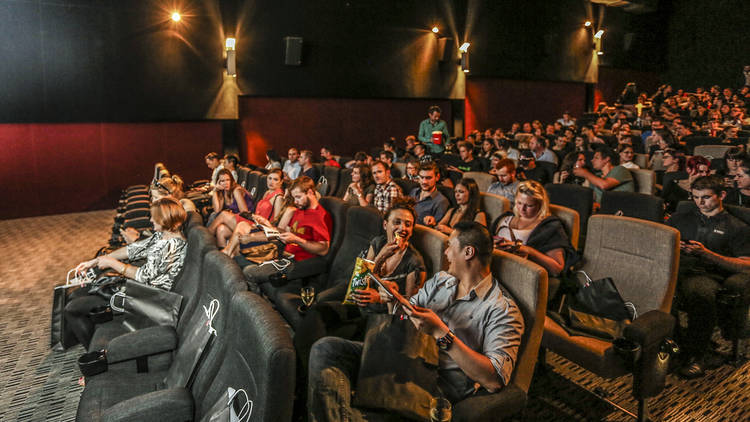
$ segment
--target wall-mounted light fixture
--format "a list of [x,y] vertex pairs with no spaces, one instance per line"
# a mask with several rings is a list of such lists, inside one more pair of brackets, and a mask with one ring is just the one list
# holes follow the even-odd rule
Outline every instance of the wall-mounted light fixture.
[[585,20],[584,26],[587,28],[591,26],[592,24],[592,22],[588,20],[586,22]]
[[470,73],[470,65],[469,54],[468,50],[471,43],[465,42],[458,48],[461,53],[460,64],[461,68],[464,73]]
[[226,58],[226,67],[227,75],[236,77],[236,53],[235,49],[236,43],[236,38],[226,38],[225,44]]
[[439,27],[436,25],[432,27],[431,31],[436,34],[440,33],[439,32]]
[[594,38],[597,39],[601,39],[605,31],[603,30],[605,29],[600,29],[594,34]]

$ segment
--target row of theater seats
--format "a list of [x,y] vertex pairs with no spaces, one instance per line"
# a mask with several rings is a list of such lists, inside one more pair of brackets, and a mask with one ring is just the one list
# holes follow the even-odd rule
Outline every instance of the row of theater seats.
[[[227,399],[228,389],[244,389],[253,403],[252,420],[290,421],[295,381],[295,355],[290,334],[281,318],[264,299],[247,291],[245,279],[236,263],[217,250],[213,238],[201,222],[200,216],[191,212],[186,232],[188,241],[185,264],[172,289],[183,296],[180,315],[176,328],[161,326],[140,327],[135,331],[125,327],[124,320],[116,319],[98,326],[90,347],[91,351],[104,350],[109,364],[107,372],[86,378],[86,386],[79,402],[77,421],[121,420],[136,421],[154,420],[167,421],[199,420],[208,415],[213,404]],[[205,328],[206,317],[205,310],[215,298],[221,304],[211,323],[218,333],[203,355],[202,360],[193,371],[192,364],[201,351],[189,341],[196,331]]]
[[[638,359],[626,356],[611,342],[569,335],[553,320],[546,316],[547,274],[539,265],[496,250],[493,259],[493,272],[520,305],[526,322],[526,332],[511,386],[500,393],[475,396],[455,405],[454,420],[495,420],[497,416],[515,413],[523,407],[540,345],[602,376],[613,377],[628,372],[634,372],[633,394],[640,404],[639,410],[647,414],[646,400],[658,394],[663,388],[669,356],[666,338],[670,336],[675,322],[670,314],[676,281],[676,273],[679,257],[679,233],[672,228],[640,219],[607,215],[590,216],[590,202],[580,213],[566,207],[553,206],[553,212],[560,216],[575,245],[582,221],[588,226],[587,243],[583,249],[584,268],[592,278],[611,277],[625,299],[635,304],[641,317],[625,331],[625,336],[642,348]],[[318,301],[342,299],[356,257],[382,229],[381,216],[375,209],[348,205],[336,197],[322,197],[320,203],[332,216],[333,232],[329,254],[299,263],[284,285],[263,284],[262,289],[278,310],[272,310],[265,301],[248,293],[263,304],[269,313],[260,328],[252,321],[245,321],[245,330],[285,330],[284,320],[294,329],[299,329],[302,318],[296,308],[302,303],[298,293],[303,283],[316,286]],[[196,272],[209,285],[221,285],[222,281],[208,282],[212,271],[209,256],[233,268],[218,276],[222,280],[234,278],[243,283],[237,264],[216,252],[211,239],[200,225],[200,217],[192,214],[188,230],[188,259],[180,281],[175,284],[175,291],[188,294],[177,330],[170,337],[162,327],[148,329],[161,332],[158,337],[175,339],[166,346],[156,347],[147,360],[149,388],[166,388],[163,371],[175,371],[179,362],[181,336],[209,298],[222,298],[222,293],[203,286],[204,298],[190,300]],[[115,406],[125,397],[132,401],[128,406],[138,410],[136,403],[153,410],[169,404],[141,396],[138,388],[128,390],[125,395],[108,381],[96,381],[96,376],[84,393],[79,410],[80,420],[89,420]],[[193,384],[181,393],[185,402],[198,399],[204,407],[193,405],[193,415],[200,416],[215,395],[228,385],[220,361],[234,347],[231,342],[212,351],[207,362],[215,363],[201,366]],[[123,330],[113,322],[98,329],[90,349],[97,350],[105,345],[115,346],[111,373],[127,372],[125,380],[137,383],[138,360],[120,358],[129,354],[116,348],[138,342],[116,338]],[[430,228],[416,225],[412,244],[422,253],[430,276],[445,267],[444,251],[448,237]],[[274,395],[291,406],[294,385],[294,352],[289,348],[292,358],[284,370],[285,391]],[[259,383],[279,378],[264,377],[252,371],[264,371],[253,367],[246,376],[259,381],[245,387],[238,379],[234,384],[244,387],[253,399],[258,396]],[[262,175],[247,171],[245,184],[249,191],[266,188]],[[501,204],[489,213],[498,215],[510,207],[506,199],[483,194],[483,203]],[[224,322],[217,315],[217,326],[232,331],[233,316]],[[278,418],[263,417],[262,420],[288,420],[288,414],[279,414]],[[556,187],[568,188],[572,185],[548,186],[552,198]],[[561,194],[562,199],[570,199],[570,194]],[[205,252],[200,241],[212,251]],[[119,412],[124,406],[114,408]]]

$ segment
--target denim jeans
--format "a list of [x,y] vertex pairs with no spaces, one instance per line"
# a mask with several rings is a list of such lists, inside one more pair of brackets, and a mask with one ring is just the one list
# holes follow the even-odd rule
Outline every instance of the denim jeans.
[[363,343],[330,336],[323,338],[314,344],[311,351],[309,363],[308,396],[308,422],[339,421],[397,421],[402,420],[398,416],[383,412],[359,409],[352,407],[352,391],[357,379],[363,348]]
[[310,422],[335,421],[361,421],[366,420],[361,412],[351,407],[352,395],[352,385],[356,380],[363,349],[363,343],[351,341],[336,337],[324,337],[314,344],[310,353],[308,380],[308,409]]

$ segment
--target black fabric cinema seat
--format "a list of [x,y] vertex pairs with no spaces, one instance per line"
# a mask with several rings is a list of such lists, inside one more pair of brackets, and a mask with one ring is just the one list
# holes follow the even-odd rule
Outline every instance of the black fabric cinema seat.
[[621,215],[660,223],[664,223],[664,200],[656,196],[642,193],[634,192],[604,191],[602,195],[600,214]]
[[295,356],[290,336],[278,314],[261,297],[249,292],[241,292],[233,297],[226,331],[218,336],[207,356],[198,369],[193,383],[189,388],[168,386],[163,383],[163,374],[145,374],[125,376],[117,380],[93,380],[84,391],[78,408],[77,421],[151,421],[170,422],[200,420],[208,413],[213,404],[228,397],[227,388],[244,389],[253,404],[251,420],[274,421],[289,421],[291,417],[295,379]]
[[342,169],[340,172],[339,183],[335,195],[336,197],[343,198],[345,194],[347,189],[352,181],[352,169]]
[[286,422],[291,420],[295,385],[295,365],[296,359],[291,336],[279,314],[261,297],[250,292],[241,292],[233,298],[227,334],[231,342],[222,360],[217,374],[208,385],[201,376],[197,378],[193,392],[196,401],[195,412],[199,419],[204,417],[214,403],[227,397],[227,388],[244,389],[253,403],[253,413],[249,420],[260,421]]
[[[166,420],[192,420],[192,399],[189,391],[185,389],[190,377],[189,364],[197,351],[182,349],[180,341],[186,338],[195,327],[205,323],[203,308],[196,310],[175,339],[177,346],[174,360],[167,370],[157,370],[144,373],[107,371],[94,377],[87,377],[87,383],[78,406],[77,421],[122,420],[156,420],[153,416],[167,411]],[[202,382],[204,392],[224,359],[223,354],[237,332],[231,333],[231,325],[245,327],[253,322],[229,317],[233,297],[246,289],[244,279],[237,265],[225,255],[217,251],[207,253],[202,277],[205,282],[204,293],[200,299],[201,304],[208,306],[212,299],[218,299],[222,303],[212,323],[217,332],[217,336],[197,372],[193,387],[198,388]],[[166,338],[174,335],[165,327],[153,327],[146,330],[128,334],[110,343],[112,347],[107,349],[107,357],[116,360],[147,351],[155,344],[167,344]],[[123,406],[109,409],[117,404],[142,395],[147,395]],[[151,409],[154,413],[134,413],[145,409]]]
[[335,196],[339,185],[341,169],[337,167],[331,166],[323,166],[323,172],[322,174],[326,179],[328,186],[325,195],[331,196]]
[[[375,208],[355,206],[348,209],[346,224],[346,228],[341,245],[336,251],[336,255],[328,271],[313,282],[317,292],[316,302],[330,301],[342,301],[355,264],[355,260],[359,253],[367,250],[371,240],[383,232],[381,215]],[[302,318],[296,308],[302,304],[300,296],[301,281],[297,280],[291,282],[283,288],[278,289],[276,295],[273,300],[278,310],[295,330]]]
[[185,222],[183,231],[187,237],[187,235],[191,229],[197,227],[203,227],[203,221],[202,216],[198,213],[194,211],[187,211],[187,218]]
[[[183,299],[179,325],[186,315],[191,314],[197,305],[197,299],[200,295],[201,281],[201,274],[205,255],[211,250],[216,251],[214,237],[202,226],[192,227],[187,236],[188,240],[185,263],[181,272],[173,285],[173,291],[183,295]],[[120,317],[112,321],[98,325],[90,344],[89,351],[95,351],[104,349],[110,340],[129,331],[122,323]]]

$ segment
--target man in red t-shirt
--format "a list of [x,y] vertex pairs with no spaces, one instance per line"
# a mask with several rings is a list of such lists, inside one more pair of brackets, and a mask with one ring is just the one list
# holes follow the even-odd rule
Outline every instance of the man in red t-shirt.
[[329,251],[332,226],[332,219],[325,209],[319,204],[315,191],[315,183],[308,176],[299,176],[292,184],[290,188],[291,195],[294,199],[294,205],[297,209],[293,214],[288,226],[288,231],[281,231],[280,238],[286,245],[285,252],[295,255],[293,260],[281,259],[262,265],[251,265],[244,268],[243,272],[247,279],[250,291],[259,292],[258,285],[268,281],[275,274],[282,273],[287,274],[291,272],[296,262],[319,256],[325,255]]
[[332,221],[330,216],[319,203],[315,191],[315,185],[311,179],[303,176],[295,181],[292,185],[290,191],[297,209],[293,214],[289,224],[289,232],[281,232],[281,240],[286,243],[285,251],[295,255],[294,260],[299,261],[311,258],[317,255],[325,255],[328,251],[331,235]]
[[324,160],[324,165],[329,166],[340,168],[341,166],[337,160],[337,157],[333,155],[330,148],[325,146],[321,148],[321,156]]

